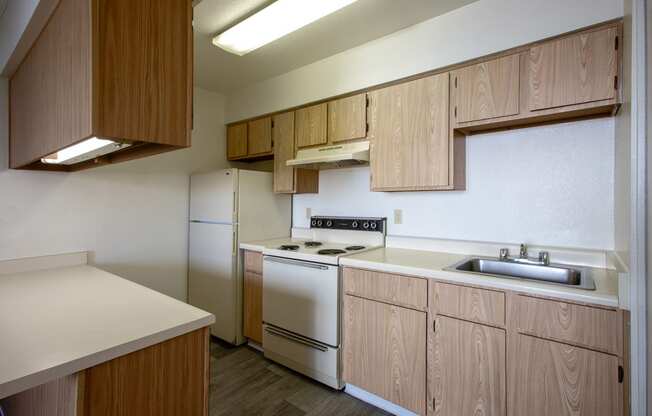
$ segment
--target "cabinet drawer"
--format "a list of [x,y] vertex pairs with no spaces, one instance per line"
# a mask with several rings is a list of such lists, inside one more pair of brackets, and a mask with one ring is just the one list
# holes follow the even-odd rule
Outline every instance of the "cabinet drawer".
[[262,262],[263,258],[262,253],[251,251],[245,251],[244,258],[245,267],[245,271],[247,271],[255,273],[262,274]]
[[425,279],[385,273],[349,268],[344,268],[344,287],[345,293],[352,295],[425,311],[427,308],[427,280]]
[[432,307],[434,313],[446,315],[466,320],[498,326],[505,326],[505,294],[502,292],[491,290],[468,287],[436,282],[432,282]]
[[549,339],[556,340],[618,355],[622,353],[620,314],[616,311],[520,295],[517,298],[516,318],[519,332]]

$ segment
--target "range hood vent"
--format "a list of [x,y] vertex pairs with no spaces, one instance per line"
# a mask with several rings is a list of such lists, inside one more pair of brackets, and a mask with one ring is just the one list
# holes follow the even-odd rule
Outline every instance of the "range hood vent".
[[365,165],[369,164],[369,150],[370,146],[369,141],[360,141],[351,143],[304,149],[298,151],[295,159],[286,161],[287,166],[298,167],[308,169],[327,169],[356,166]]

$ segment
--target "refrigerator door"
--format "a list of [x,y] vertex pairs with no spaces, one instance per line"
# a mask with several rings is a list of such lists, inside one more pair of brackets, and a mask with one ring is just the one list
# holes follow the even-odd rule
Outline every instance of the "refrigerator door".
[[189,303],[214,314],[217,322],[211,326],[211,334],[231,343],[236,343],[237,329],[240,322],[237,310],[239,292],[237,282],[235,237],[236,229],[233,225],[206,223],[190,223],[189,242]]
[[190,199],[190,222],[206,222],[226,224],[237,223],[237,193],[238,169],[229,169],[208,173],[191,175],[190,190],[191,194]]

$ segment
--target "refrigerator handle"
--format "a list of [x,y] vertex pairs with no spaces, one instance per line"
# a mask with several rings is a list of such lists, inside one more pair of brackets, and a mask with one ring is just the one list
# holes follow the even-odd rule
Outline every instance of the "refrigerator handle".
[[237,241],[235,227],[234,228],[232,238],[232,256],[234,256],[234,258],[237,254]]

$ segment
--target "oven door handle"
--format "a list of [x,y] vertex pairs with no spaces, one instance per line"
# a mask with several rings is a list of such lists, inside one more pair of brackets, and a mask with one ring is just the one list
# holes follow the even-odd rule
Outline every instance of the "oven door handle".
[[265,327],[266,332],[271,335],[280,337],[296,343],[304,345],[323,352],[327,352],[328,348],[319,344],[312,342],[303,339],[284,332],[278,331],[270,327]]
[[296,260],[281,258],[276,257],[265,256],[264,261],[272,262],[282,264],[291,265],[310,268],[321,270],[329,270],[329,266],[319,264],[315,263],[307,262]]

